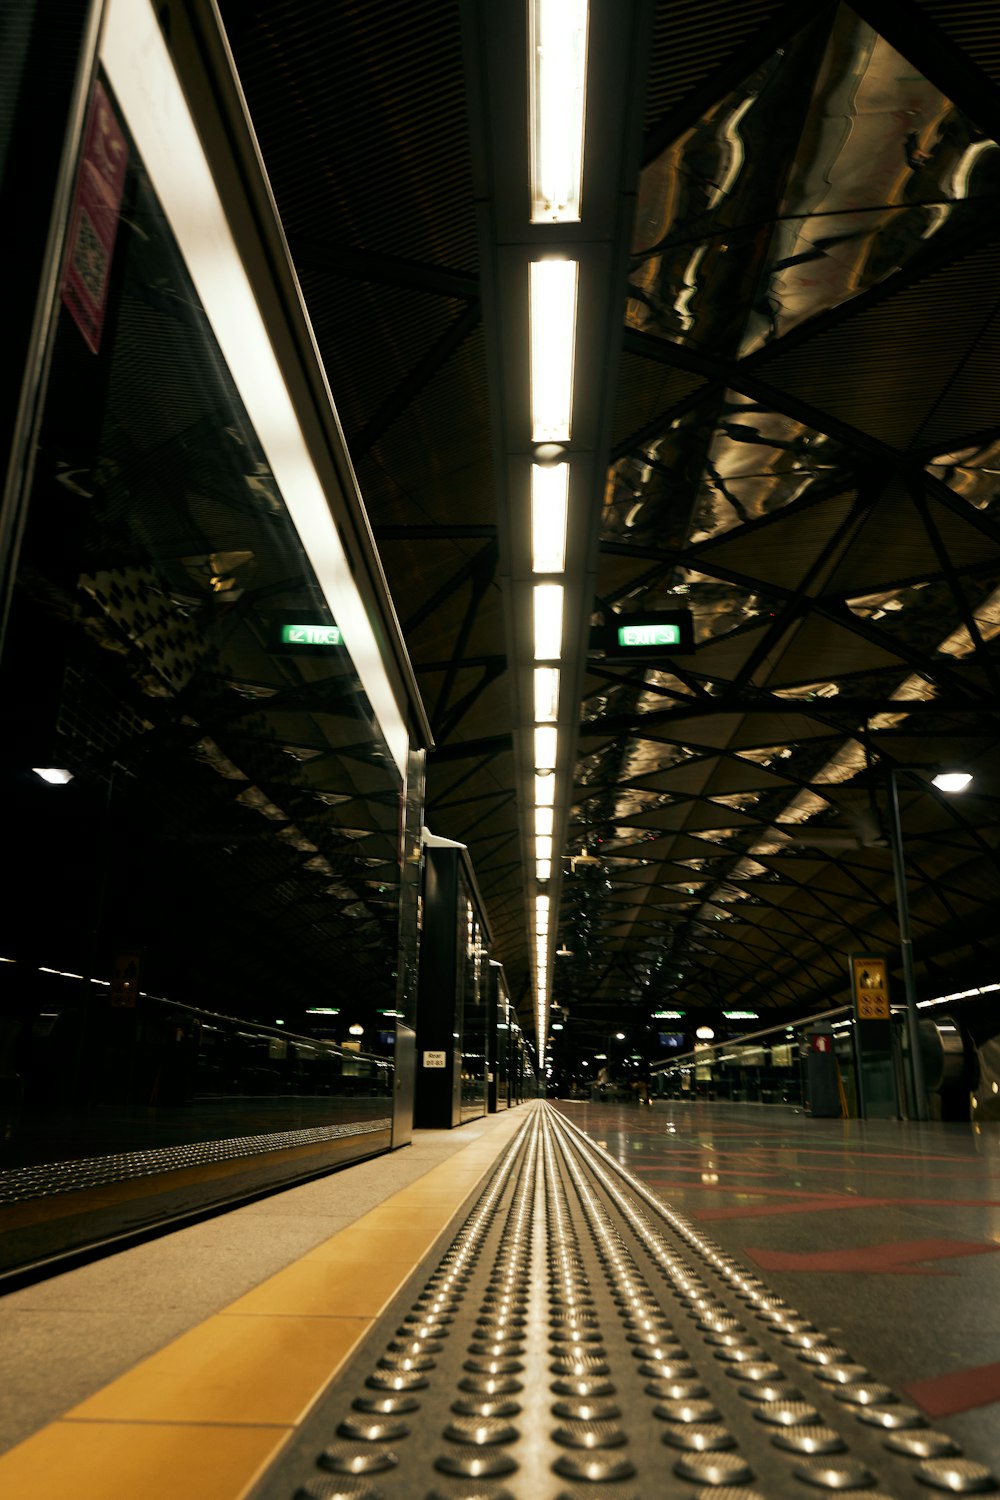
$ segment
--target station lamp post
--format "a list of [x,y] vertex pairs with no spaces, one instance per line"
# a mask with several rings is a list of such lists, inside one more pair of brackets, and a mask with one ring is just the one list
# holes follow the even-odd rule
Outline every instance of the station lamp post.
[[[922,1054],[921,1050],[907,888],[897,782],[898,773],[912,768],[892,765],[889,771],[890,827],[899,936],[903,973],[914,1114],[919,1121],[928,1118]],[[939,772],[932,779],[932,785],[949,795],[963,792],[972,780],[971,773],[957,771]]]

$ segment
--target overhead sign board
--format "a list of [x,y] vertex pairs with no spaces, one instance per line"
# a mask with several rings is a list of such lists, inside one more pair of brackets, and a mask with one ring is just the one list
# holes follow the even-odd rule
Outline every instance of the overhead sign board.
[[631,648],[647,646],[668,647],[681,645],[681,629],[678,623],[652,623],[643,625],[624,625],[617,628],[617,642],[619,646]]
[[692,616],[689,610],[673,611],[614,617],[608,625],[591,628],[590,651],[611,660],[664,661],[675,655],[692,653],[694,649]]
[[270,634],[272,651],[283,654],[316,654],[324,650],[341,648],[344,644],[343,632],[337,624],[319,619],[316,615],[292,611],[272,620]]
[[311,646],[339,646],[343,644],[342,633],[337,625],[313,624],[285,624],[281,627],[280,638],[283,644]]

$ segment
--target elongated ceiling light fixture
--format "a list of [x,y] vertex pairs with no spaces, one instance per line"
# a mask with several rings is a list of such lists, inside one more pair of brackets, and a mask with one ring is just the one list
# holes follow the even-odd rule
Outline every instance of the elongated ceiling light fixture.
[[535,573],[560,573],[565,569],[568,507],[569,464],[564,462],[546,466],[536,463],[531,466],[532,567]]
[[529,262],[530,380],[531,439],[536,443],[565,442],[571,437],[571,423],[578,273],[579,267],[575,260],[554,257]]
[[579,222],[581,211],[588,8],[586,0],[533,0],[530,9],[530,138],[531,160],[531,222]]
[[[529,408],[531,441],[538,446],[530,467],[530,520],[532,573],[542,575],[532,589],[534,733],[534,833],[536,1030],[539,1064],[543,1068],[548,1015],[550,968],[549,895],[537,893],[551,879],[557,793],[556,771],[560,701],[560,662],[564,644],[564,614],[571,457],[561,446],[571,441],[580,262],[553,247],[545,252],[540,247],[528,264],[529,364]],[[529,0],[529,114],[531,223],[580,223],[581,216],[588,22],[588,0]]]
[[534,657],[538,661],[558,660],[562,649],[564,589],[562,584],[546,583],[536,585],[533,590],[534,616]]
[[538,726],[535,730],[534,738],[535,744],[535,767],[537,771],[546,772],[554,771],[557,757],[557,728],[548,726]]
[[534,699],[535,719],[537,723],[556,722],[558,715],[560,672],[558,668],[541,666],[534,669]]

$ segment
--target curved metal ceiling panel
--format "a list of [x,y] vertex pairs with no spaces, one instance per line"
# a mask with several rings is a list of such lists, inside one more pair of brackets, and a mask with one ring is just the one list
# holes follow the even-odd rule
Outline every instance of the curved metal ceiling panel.
[[[1000,307],[1000,11],[964,0],[869,0],[863,11],[762,0],[652,0],[653,36],[631,261],[618,291],[626,325],[610,408],[608,468],[593,586],[595,617],[690,607],[696,650],[652,665],[588,661],[557,941],[564,936],[576,956],[555,964],[556,995],[572,1006],[563,1044],[579,1045],[612,1014],[647,1018],[653,997],[699,1011],[727,999],[798,1008],[843,995],[846,951],[895,949],[891,864],[883,839],[886,764],[925,765],[967,753],[982,795],[947,805],[924,785],[904,797],[919,985],[973,973],[995,977],[1000,948],[980,895],[998,879],[1000,703],[1000,385],[995,378]],[[333,7],[306,0],[222,0],[223,11],[334,390],[357,446],[356,466],[439,739],[428,779],[431,826],[469,844],[516,1000],[530,1013],[503,613],[500,606],[490,409],[496,360],[489,324],[479,325],[473,157],[459,5],[418,0],[355,0]]]

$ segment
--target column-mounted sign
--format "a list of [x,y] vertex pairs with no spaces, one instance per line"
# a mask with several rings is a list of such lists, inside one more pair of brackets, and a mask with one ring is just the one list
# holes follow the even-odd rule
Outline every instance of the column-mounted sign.
[[887,958],[882,955],[854,955],[849,958],[853,1006],[856,1024],[853,1029],[856,1052],[859,1114],[864,1118],[891,1118],[899,1114],[896,1077],[892,1053],[892,1026],[890,1009]]
[[425,1050],[422,1055],[422,1064],[424,1068],[433,1069],[445,1069],[447,1064],[447,1057],[445,1051],[429,1050]]
[[886,958],[879,956],[852,955],[850,960],[851,970],[852,992],[855,1014],[858,1021],[890,1021],[887,963]]
[[692,613],[687,610],[612,616],[611,623],[590,629],[590,654],[600,654],[607,660],[661,662],[680,654],[691,654],[694,650]]
[[139,978],[141,955],[140,950],[129,950],[116,954],[109,991],[109,1005],[115,1008],[136,1008],[139,991]]

